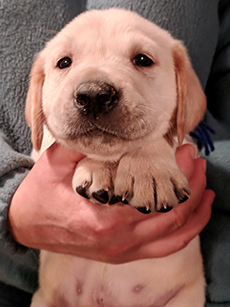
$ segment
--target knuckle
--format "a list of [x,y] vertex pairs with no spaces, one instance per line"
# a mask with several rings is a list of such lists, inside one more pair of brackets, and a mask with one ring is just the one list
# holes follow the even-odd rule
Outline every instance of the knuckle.
[[102,242],[102,243],[106,242],[111,233],[111,231],[110,227],[104,224],[102,225],[98,225],[94,230],[94,239],[98,242]]
[[186,218],[184,215],[183,213],[182,215],[181,209],[180,211],[178,207],[176,209],[175,207],[173,211],[172,209],[173,217],[173,221],[175,226],[175,230],[180,229],[185,225],[187,219]]
[[117,234],[116,226],[114,223],[110,223],[111,221],[107,220],[109,221],[102,221],[102,223],[98,223],[98,224],[94,226],[93,230],[94,236],[95,241],[96,241],[105,248],[111,246],[115,239]]
[[178,251],[184,249],[189,243],[191,241],[185,238],[180,238],[177,242],[176,244],[177,250]]

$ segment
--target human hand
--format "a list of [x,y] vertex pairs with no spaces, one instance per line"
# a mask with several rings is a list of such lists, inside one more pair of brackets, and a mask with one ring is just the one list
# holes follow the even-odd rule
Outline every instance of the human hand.
[[[182,203],[169,212],[165,213],[156,213],[153,215],[141,216],[141,212],[129,211],[125,218],[128,220],[128,232],[124,229],[122,229],[123,223],[112,226],[109,219],[107,221],[111,228],[107,230],[106,235],[109,239],[109,231],[114,232],[114,228],[117,232],[118,239],[112,242],[112,240],[102,247],[101,255],[108,255],[107,262],[119,263],[148,258],[154,258],[167,256],[180,250],[187,246],[188,243],[199,234],[209,221],[211,214],[211,208],[215,195],[212,190],[205,190],[206,184],[206,162],[203,158],[194,159],[195,153],[194,147],[190,145],[185,145],[177,149],[176,158],[178,164],[181,170],[188,179],[191,192],[190,198],[184,203]],[[127,210],[131,209],[128,206]]]
[[55,144],[44,153],[19,187],[12,200],[9,212],[9,220],[11,231],[15,239],[21,244],[35,248],[74,255],[112,263],[120,263],[143,258],[160,257],[165,256],[182,248],[201,231],[208,221],[211,213],[211,205],[214,195],[212,191],[204,191],[206,182],[204,167],[204,161],[200,159],[194,160],[190,154],[191,146],[186,145],[179,149],[176,155],[179,166],[189,180],[192,193],[190,199],[185,203],[179,205],[168,213],[157,213],[153,215],[144,215],[130,207],[119,204],[108,207],[91,203],[74,192],[71,185],[72,177],[78,160],[84,157],[75,151],[71,151],[59,145]]

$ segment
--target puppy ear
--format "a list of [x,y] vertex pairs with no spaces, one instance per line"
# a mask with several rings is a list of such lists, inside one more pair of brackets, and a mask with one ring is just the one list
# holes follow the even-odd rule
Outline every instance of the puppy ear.
[[29,88],[26,100],[25,116],[28,124],[31,129],[32,134],[31,138],[32,138],[33,147],[38,151],[41,147],[43,136],[43,129],[44,117],[42,107],[42,89],[44,81],[44,76],[45,76],[44,72],[43,63],[42,59],[40,55],[38,55],[34,63],[31,71]]
[[180,41],[176,41],[173,50],[173,55],[175,68],[177,88],[177,103],[176,122],[176,126],[179,145],[181,145],[183,141],[185,134],[193,130],[202,118],[206,108],[206,97],[202,89],[201,85],[197,76],[193,69],[186,49]]

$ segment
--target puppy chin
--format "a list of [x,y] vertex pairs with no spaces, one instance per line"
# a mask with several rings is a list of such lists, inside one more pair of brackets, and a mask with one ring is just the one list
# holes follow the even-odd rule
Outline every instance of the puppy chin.
[[92,139],[90,138],[82,137],[78,140],[58,140],[59,142],[65,146],[66,146],[71,149],[81,152],[91,158],[104,161],[115,161],[121,158],[122,155],[131,149],[135,145],[131,143],[133,142],[126,142],[118,140],[112,139],[110,138],[109,142],[107,142],[103,141],[101,137]]
[[122,136],[120,135],[119,131],[113,131],[113,132],[95,128],[91,130],[82,130],[70,129],[70,126],[63,127],[63,129],[56,129],[47,123],[47,127],[54,139],[58,142],[71,149],[81,152],[91,158],[104,161],[114,161],[118,160],[125,154],[131,151],[139,149],[153,141],[153,140],[163,136],[168,130],[169,124],[165,122],[165,124],[160,127],[161,129],[151,131],[147,131],[143,130],[136,133],[127,133]]
[[112,137],[108,135],[103,135],[98,136],[82,136],[74,139],[67,138],[63,139],[59,138],[55,138],[58,142],[71,149],[81,152],[89,157],[97,160],[106,161],[116,161],[120,159],[125,153],[143,146],[144,142],[144,139],[132,140],[122,140],[117,137]]

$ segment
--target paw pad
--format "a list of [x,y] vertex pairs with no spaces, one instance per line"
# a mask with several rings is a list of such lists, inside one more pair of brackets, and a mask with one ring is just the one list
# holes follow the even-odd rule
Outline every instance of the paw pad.
[[87,193],[87,190],[89,185],[88,181],[87,184],[85,181],[83,184],[77,187],[76,188],[76,192],[83,197],[89,199],[89,197]]
[[109,196],[107,191],[102,189],[102,190],[97,191],[92,193],[93,198],[97,200],[99,202],[103,204],[104,204],[108,203],[109,199]]

